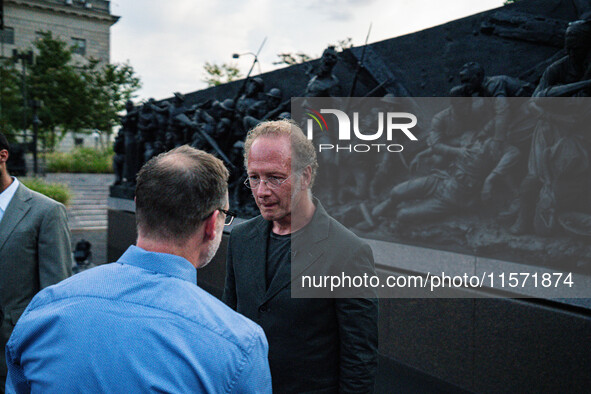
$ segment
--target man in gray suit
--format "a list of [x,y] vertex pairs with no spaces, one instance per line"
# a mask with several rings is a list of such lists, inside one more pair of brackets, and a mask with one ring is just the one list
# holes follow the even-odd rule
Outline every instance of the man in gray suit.
[[70,235],[65,208],[59,203],[27,188],[15,178],[10,176],[7,169],[10,147],[5,136],[0,132],[0,309],[4,315],[1,321],[0,340],[0,393],[4,393],[4,386],[7,372],[4,354],[5,346],[18,319],[36,293],[45,287],[55,284],[71,275],[72,259]]
[[226,283],[223,298],[224,303],[263,327],[268,340],[273,393],[372,393],[377,371],[378,319],[378,301],[372,288],[331,293],[311,291],[300,286],[302,274],[324,277],[328,274],[375,275],[372,251],[366,243],[327,214],[320,202],[311,193],[317,166],[315,148],[296,124],[288,121],[263,122],[249,133],[245,142],[245,161],[248,177],[245,184],[251,189],[261,215],[239,225],[232,230],[228,246]]

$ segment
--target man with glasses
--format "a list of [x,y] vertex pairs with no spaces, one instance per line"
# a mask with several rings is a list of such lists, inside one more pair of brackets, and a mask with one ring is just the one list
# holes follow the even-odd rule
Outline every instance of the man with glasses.
[[268,344],[260,327],[232,310],[196,285],[196,269],[203,267],[211,260],[219,246],[225,221],[230,222],[227,187],[228,172],[221,161],[211,155],[187,146],[183,146],[149,160],[138,173],[136,191],[137,246],[131,246],[117,262],[88,270],[41,292],[35,297],[19,321],[8,343],[6,353],[9,373],[6,387],[8,392],[101,392],[124,393],[168,392],[173,393],[214,392],[271,393],[271,384],[267,356]]
[[377,299],[365,297],[368,293],[361,293],[359,298],[327,298],[311,298],[308,292],[300,298],[294,297],[304,266],[307,272],[332,272],[337,269],[354,266],[367,273],[375,274],[372,253],[370,247],[328,215],[318,200],[312,197],[311,190],[318,166],[314,147],[295,123],[284,120],[260,123],[246,138],[244,155],[248,178],[245,183],[252,191],[261,215],[235,227],[230,236],[227,259],[227,274],[223,300],[231,307],[261,325],[269,341],[269,358],[274,392],[282,393],[321,392],[373,393],[377,362],[377,328],[378,308]]

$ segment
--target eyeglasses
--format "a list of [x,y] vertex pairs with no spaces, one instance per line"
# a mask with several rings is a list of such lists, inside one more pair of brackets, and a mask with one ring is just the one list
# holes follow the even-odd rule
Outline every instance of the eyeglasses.
[[231,225],[233,223],[234,219],[237,215],[237,214],[231,211],[218,208],[203,218],[202,220],[204,220],[208,218],[217,210],[225,214],[225,218],[224,225],[227,226]]
[[255,189],[259,187],[261,181],[265,183],[268,188],[273,189],[277,189],[291,177],[291,175],[286,178],[283,178],[271,176],[266,179],[262,179],[257,176],[250,176],[244,181],[244,185],[250,189]]
[[234,212],[227,210],[219,208],[218,210],[226,215],[224,225],[227,226],[231,225],[233,223],[234,219],[237,215]]

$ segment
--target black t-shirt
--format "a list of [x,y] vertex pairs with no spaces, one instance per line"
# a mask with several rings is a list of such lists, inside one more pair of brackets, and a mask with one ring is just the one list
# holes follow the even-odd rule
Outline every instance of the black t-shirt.
[[266,287],[268,288],[273,279],[276,275],[280,268],[286,266],[290,271],[291,257],[291,243],[292,239],[299,236],[303,229],[301,229],[292,234],[280,235],[276,234],[271,231],[269,235],[267,251],[266,272]]
[[276,234],[271,231],[269,236],[267,252],[266,271],[266,287],[268,288],[273,278],[274,278],[280,267],[285,265],[289,266],[291,259],[291,234],[281,235]]

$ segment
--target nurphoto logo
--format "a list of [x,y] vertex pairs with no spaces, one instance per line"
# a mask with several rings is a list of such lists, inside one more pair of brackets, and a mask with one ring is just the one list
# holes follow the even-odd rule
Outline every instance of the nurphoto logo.
[[[360,127],[360,119],[359,112],[353,112],[353,119],[352,123],[348,114],[341,110],[332,108],[328,109],[324,108],[319,111],[307,107],[305,114],[309,116],[306,126],[307,138],[312,141],[314,134],[314,128],[319,129],[321,133],[333,133],[329,129],[327,119],[321,114],[327,114],[334,115],[338,129],[337,133],[339,142],[348,141],[352,141],[352,133],[357,140],[364,141],[371,141],[376,142],[383,139],[384,132],[385,130],[386,141],[391,142],[395,134],[403,133],[410,141],[418,141],[417,137],[409,130],[417,125],[417,118],[414,114],[406,112],[377,112],[377,130],[362,130]],[[375,151],[402,152],[403,146],[399,144],[387,143],[335,144],[322,143],[318,145],[319,152],[328,150],[356,152],[366,152]]]

